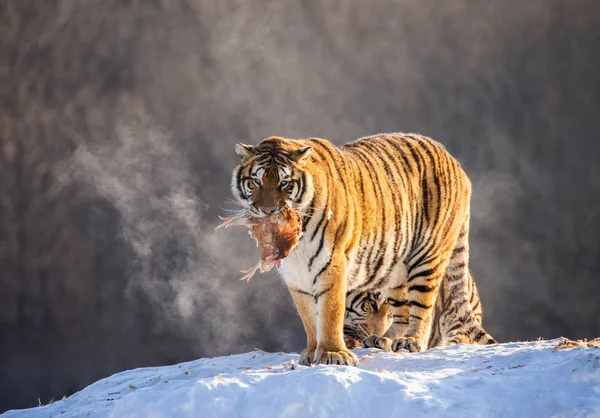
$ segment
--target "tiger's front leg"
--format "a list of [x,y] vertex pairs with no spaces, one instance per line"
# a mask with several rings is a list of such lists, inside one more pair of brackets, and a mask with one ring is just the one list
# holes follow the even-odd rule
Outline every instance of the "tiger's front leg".
[[343,339],[343,328],[346,300],[346,259],[344,255],[334,252],[328,266],[316,277],[314,297],[317,305],[317,347],[314,358],[317,364],[355,365],[359,362],[353,352],[347,349]]
[[292,288],[288,288],[302,321],[307,337],[307,348],[303,350],[300,356],[299,363],[306,366],[309,366],[314,363],[314,354],[317,348],[316,327],[316,307],[312,295],[300,291]]

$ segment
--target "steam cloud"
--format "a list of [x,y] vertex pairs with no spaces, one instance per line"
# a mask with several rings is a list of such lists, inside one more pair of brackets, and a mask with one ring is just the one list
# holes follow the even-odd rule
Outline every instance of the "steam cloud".
[[[186,156],[174,147],[172,135],[153,125],[146,115],[138,120],[119,121],[117,126],[115,139],[95,146],[78,145],[57,176],[61,184],[67,185],[75,181],[88,187],[90,193],[100,195],[113,204],[120,214],[120,236],[130,247],[133,255],[129,260],[127,291],[130,295],[140,290],[148,297],[155,312],[158,327],[177,327],[196,344],[201,353],[212,346],[220,352],[226,347],[233,353],[248,348],[243,343],[244,338],[263,330],[253,328],[261,322],[254,322],[254,316],[248,316],[244,302],[257,281],[274,280],[274,277],[257,276],[252,284],[238,282],[240,268],[253,265],[259,255],[246,235],[234,230],[214,231],[217,219],[205,219],[206,206],[201,203],[194,191],[193,171]],[[265,311],[269,302],[265,294]]]

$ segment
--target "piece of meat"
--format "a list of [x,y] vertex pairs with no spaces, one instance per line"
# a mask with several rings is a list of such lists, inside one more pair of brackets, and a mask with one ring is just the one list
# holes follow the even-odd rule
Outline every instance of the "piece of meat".
[[258,270],[262,273],[271,270],[275,265],[280,265],[283,259],[297,246],[302,235],[301,220],[298,214],[293,209],[288,209],[264,218],[220,218],[224,222],[216,228],[224,227],[226,228],[233,225],[244,225],[251,228],[251,237],[256,240],[261,251],[260,260],[255,266],[247,270],[241,270],[246,275],[240,280],[249,280]]
[[346,335],[344,335],[344,340],[345,344],[348,349],[362,348],[362,342],[360,339]]

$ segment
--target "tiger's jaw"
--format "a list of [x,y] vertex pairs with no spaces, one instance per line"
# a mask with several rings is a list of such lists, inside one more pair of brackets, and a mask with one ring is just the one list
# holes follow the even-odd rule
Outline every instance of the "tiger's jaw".
[[250,213],[252,217],[259,218],[264,218],[273,215],[277,215],[288,208],[290,207],[286,202],[286,204],[273,210],[266,210],[254,204],[251,204],[246,207],[246,210]]

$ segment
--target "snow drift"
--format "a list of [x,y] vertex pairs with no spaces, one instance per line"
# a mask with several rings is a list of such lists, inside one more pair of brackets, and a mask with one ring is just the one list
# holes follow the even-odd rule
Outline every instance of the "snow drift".
[[574,347],[562,340],[502,344],[495,346],[460,345],[413,354],[403,353],[397,354],[371,349],[354,350],[359,358],[359,367],[335,366],[304,367],[297,364],[298,354],[255,352],[216,358],[207,358],[171,366],[144,368],[122,372],[101,380],[66,399],[41,407],[6,412],[2,418],[73,417],[359,417],[371,416],[402,417],[600,417],[600,348]]

